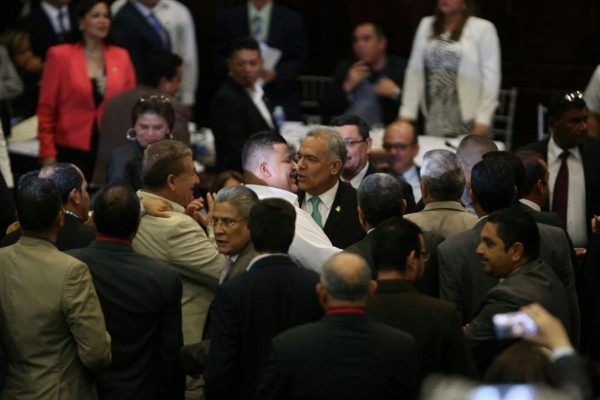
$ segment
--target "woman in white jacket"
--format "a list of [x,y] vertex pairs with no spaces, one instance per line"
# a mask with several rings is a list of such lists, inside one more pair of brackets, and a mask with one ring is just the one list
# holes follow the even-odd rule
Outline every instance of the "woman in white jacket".
[[496,107],[500,84],[500,53],[498,37],[494,26],[491,22],[472,16],[472,0],[438,0],[438,5],[434,16],[425,17],[421,20],[415,36],[407,70],[405,74],[404,88],[399,115],[400,121],[413,122],[418,118],[419,105],[425,118],[425,133],[429,135],[452,137],[471,133],[484,135],[488,133]]

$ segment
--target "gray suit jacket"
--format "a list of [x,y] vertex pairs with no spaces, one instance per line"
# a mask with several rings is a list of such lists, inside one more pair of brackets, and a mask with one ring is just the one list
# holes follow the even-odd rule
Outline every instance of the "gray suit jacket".
[[45,400],[96,399],[96,387],[89,370],[96,372],[108,366],[111,360],[110,337],[106,331],[105,322],[97,295],[87,266],[78,260],[57,250],[49,241],[22,236],[17,243],[0,250],[0,342],[6,357],[6,381],[0,397],[4,399]]
[[496,339],[492,317],[496,314],[518,311],[520,307],[535,302],[539,303],[553,315],[559,319],[565,327],[573,326],[566,293],[562,285],[550,267],[539,259],[521,266],[514,271],[505,279],[490,290],[483,299],[481,306],[476,315],[471,322],[465,329],[465,333],[470,344],[475,358],[482,371],[491,363],[493,357],[510,345],[511,341],[500,341]]
[[[475,315],[488,291],[497,285],[497,279],[483,272],[480,257],[474,252],[480,241],[480,235],[487,218],[484,218],[477,223],[474,228],[457,235],[447,240],[438,247],[440,286],[440,297],[454,303],[462,315],[463,324],[471,322]],[[540,251],[540,258],[553,269],[565,288],[571,317],[571,325],[566,327],[569,332],[574,344],[577,345],[579,334],[579,309],[575,285],[574,273],[567,239],[563,229],[543,224],[537,224],[539,229],[541,242]]]

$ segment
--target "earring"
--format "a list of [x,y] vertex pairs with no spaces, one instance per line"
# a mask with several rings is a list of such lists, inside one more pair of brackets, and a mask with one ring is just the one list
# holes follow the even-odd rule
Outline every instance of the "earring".
[[132,141],[136,140],[136,134],[134,128],[129,128],[126,133],[126,139],[130,141]]

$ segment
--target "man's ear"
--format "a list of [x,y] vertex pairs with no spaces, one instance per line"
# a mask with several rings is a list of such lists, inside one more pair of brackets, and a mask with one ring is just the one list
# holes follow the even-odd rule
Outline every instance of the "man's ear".
[[69,194],[69,201],[76,205],[79,205],[81,201],[81,192],[77,191],[77,189],[73,188]]
[[262,162],[259,166],[259,170],[261,175],[268,176],[270,176],[270,170],[267,162]]
[[171,174],[169,174],[167,178],[167,186],[172,190],[174,190],[175,186],[174,179],[175,181],[175,175]]
[[369,285],[367,295],[370,298],[374,295],[377,289],[378,284],[376,280],[371,280],[369,283]]
[[55,222],[60,229],[64,226],[64,222],[65,218],[64,215],[64,210],[60,210],[56,218],[56,222]]
[[361,207],[359,206],[357,206],[359,221],[362,227],[366,230],[366,228],[367,222],[363,211]]
[[513,261],[520,261],[524,256],[524,249],[525,251],[523,244],[520,242],[516,242],[511,246],[513,249],[513,253],[512,257]]
[[336,160],[332,163],[332,167],[331,172],[330,170],[331,175],[337,175],[340,171],[343,166],[343,164],[341,160],[339,159],[337,160]]
[[406,211],[407,207],[407,203],[405,199],[403,199],[402,202],[402,215],[404,215]]

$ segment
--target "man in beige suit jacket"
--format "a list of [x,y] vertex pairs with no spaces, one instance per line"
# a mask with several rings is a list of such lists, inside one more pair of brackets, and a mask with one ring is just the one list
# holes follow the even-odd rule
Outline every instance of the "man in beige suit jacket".
[[78,260],[57,250],[55,246],[56,237],[64,222],[64,215],[58,191],[51,181],[30,176],[19,187],[17,197],[17,214],[23,234],[16,244],[0,249],[0,344],[6,355],[6,380],[4,389],[0,393],[0,399],[38,400],[53,399],[97,399],[95,384],[92,379],[92,374],[107,366],[111,362],[110,337],[106,331],[103,314],[87,266]]
[[468,213],[460,201],[465,185],[465,178],[462,163],[455,154],[447,150],[431,150],[424,154],[421,170],[421,186],[422,198],[425,205],[424,209],[420,212],[404,215],[405,218],[415,223],[423,230],[438,233],[446,239],[473,227],[478,219],[475,215]]
[[194,186],[200,182],[194,168],[191,150],[181,142],[174,140],[165,140],[151,145],[146,149],[143,165],[143,189],[137,192],[140,198],[162,199],[170,205],[173,211],[168,211],[168,219],[145,214],[141,219],[140,226],[133,242],[134,250],[140,253],[170,264],[180,273],[183,286],[182,307],[182,315],[184,344],[200,343],[207,312],[221,273],[227,258],[218,252],[215,243],[211,242],[197,221],[185,214],[187,205],[195,204],[193,196]]

